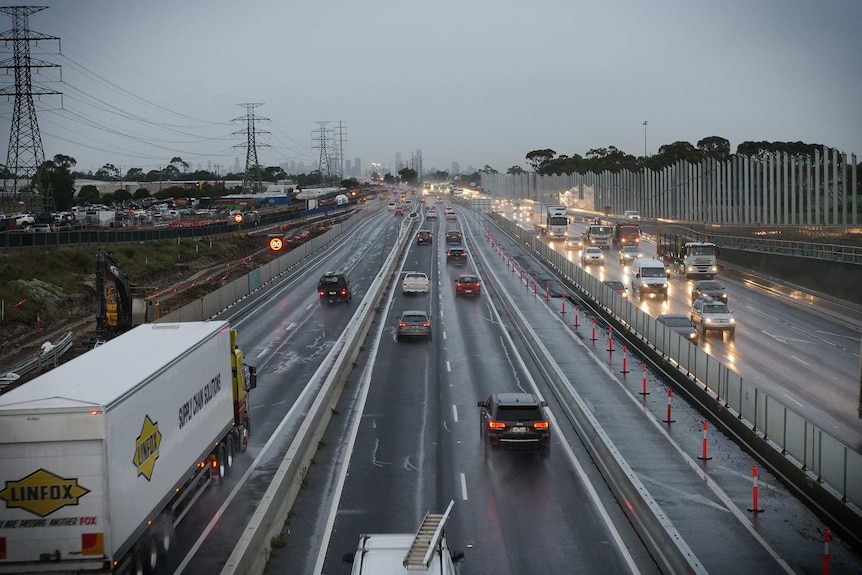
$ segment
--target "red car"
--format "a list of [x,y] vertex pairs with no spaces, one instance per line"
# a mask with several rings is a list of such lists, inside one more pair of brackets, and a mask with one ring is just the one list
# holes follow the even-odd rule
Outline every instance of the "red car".
[[456,295],[474,295],[478,296],[481,292],[480,281],[478,277],[474,275],[461,275],[456,282]]
[[404,210],[401,208],[396,208],[394,211],[394,216],[403,216],[404,214]]

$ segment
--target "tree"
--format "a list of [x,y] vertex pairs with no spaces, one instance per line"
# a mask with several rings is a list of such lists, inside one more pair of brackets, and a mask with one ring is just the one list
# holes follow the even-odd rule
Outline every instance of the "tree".
[[174,180],[179,179],[180,173],[179,169],[173,164],[168,164],[162,172],[162,179],[169,180]]
[[486,174],[497,174],[498,172],[497,170],[492,167],[488,165],[485,165],[483,169],[479,172]]
[[285,171],[279,166],[271,166],[265,168],[262,173],[262,179],[269,181],[276,182],[279,180],[286,179],[287,175]]
[[132,199],[132,194],[124,189],[117,189],[113,194],[115,203],[122,203]]
[[177,173],[181,172],[184,173],[188,170],[189,164],[183,161],[181,157],[177,156],[172,158],[169,164],[169,167],[174,167]]
[[722,161],[727,160],[731,154],[731,149],[729,140],[718,136],[711,136],[702,139],[697,142],[697,148],[708,157]]
[[535,172],[540,172],[543,164],[552,160],[553,160],[556,155],[555,151],[551,149],[539,149],[527,153],[526,158]]
[[121,179],[119,169],[115,166],[113,164],[107,163],[100,168],[93,176],[97,179],[109,181],[115,181]]
[[78,204],[99,203],[100,199],[100,195],[98,189],[95,185],[83,185],[81,188],[76,197]]
[[136,199],[144,199],[150,197],[150,191],[145,188],[138,188],[133,194],[133,198]]
[[518,165],[514,165],[508,169],[506,173],[509,175],[521,174],[525,173],[523,169]]
[[359,181],[355,178],[351,177],[340,182],[340,186],[347,189],[358,188],[360,185]]
[[140,168],[130,168],[127,172],[125,179],[127,181],[134,181],[141,180],[144,176],[144,171]]
[[418,179],[418,174],[414,169],[405,167],[398,171],[400,177],[402,182],[410,184],[415,183]]
[[705,157],[703,152],[696,148],[691,143],[684,141],[678,141],[671,144],[667,144],[663,145],[659,148],[656,160],[658,166],[662,168],[673,164],[681,160],[693,163],[698,162]]
[[388,173],[384,175],[383,179],[384,183],[389,184],[394,184],[395,182],[395,177],[390,173]]
[[76,165],[76,159],[58,153],[53,159],[45,161],[37,170],[32,179],[33,188],[53,194],[53,198],[56,209],[62,211],[68,210],[74,203],[74,187],[75,179],[70,170]]

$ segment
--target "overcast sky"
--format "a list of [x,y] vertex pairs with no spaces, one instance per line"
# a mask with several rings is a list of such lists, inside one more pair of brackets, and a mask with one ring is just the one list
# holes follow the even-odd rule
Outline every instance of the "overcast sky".
[[[33,73],[34,86],[63,92],[63,97],[43,96],[36,101],[45,157],[60,153],[74,157],[83,172],[111,163],[121,168],[157,169],[179,155],[194,168],[220,165],[222,174],[245,161],[245,121],[230,122],[246,114],[239,102],[263,103],[254,112],[270,120],[259,124],[259,162],[266,166],[295,161],[315,164],[319,156],[312,134],[317,121],[344,122],[344,156],[394,167],[396,151],[406,160],[421,148],[425,169],[490,165],[501,172],[516,164],[526,168],[525,154],[544,147],[569,155],[611,145],[638,156],[644,153],[644,120],[649,154],[665,143],[717,135],[729,139],[733,149],[744,140],[793,140],[826,144],[847,153],[862,154],[862,0],[649,0],[546,0],[534,3],[509,0],[330,0],[326,2],[270,0],[150,0],[144,1],[48,0],[46,9],[29,17],[31,30],[63,39],[32,46],[32,56],[62,65],[62,82],[50,69]],[[5,161],[13,107],[11,100],[0,103],[0,137]],[[0,30],[12,30],[11,18],[0,13]],[[2,86],[15,85],[9,74]]]

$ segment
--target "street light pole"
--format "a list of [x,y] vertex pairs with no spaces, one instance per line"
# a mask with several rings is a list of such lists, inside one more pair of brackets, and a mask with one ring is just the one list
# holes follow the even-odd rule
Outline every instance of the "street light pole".
[[647,129],[648,121],[644,121],[643,123],[644,129],[644,158],[648,157],[647,156]]

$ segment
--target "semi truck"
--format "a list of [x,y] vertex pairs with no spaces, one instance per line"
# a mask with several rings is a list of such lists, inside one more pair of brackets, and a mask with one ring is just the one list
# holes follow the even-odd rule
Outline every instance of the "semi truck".
[[659,230],[657,237],[657,256],[666,262],[670,268],[677,269],[686,279],[691,278],[710,279],[715,277],[718,272],[717,258],[719,250],[714,243],[702,240],[699,234],[690,230],[670,229]]
[[243,353],[236,345],[237,332],[224,321],[146,324],[135,328],[5,394],[0,399],[0,573],[153,573],[165,560],[176,526],[202,491],[219,482],[231,471],[236,453],[246,450],[251,432],[248,392],[256,386],[256,369],[245,365]]
[[639,246],[640,237],[640,225],[627,222],[617,222],[614,227],[613,237],[612,242],[614,246],[618,248],[627,245]]
[[600,247],[602,250],[611,248],[611,242],[612,230],[610,225],[597,222],[588,224],[586,230],[581,236],[581,244],[585,247]]
[[546,235],[552,239],[564,239],[568,237],[568,223],[567,210],[566,206],[545,206],[544,222],[536,226],[540,233]]

